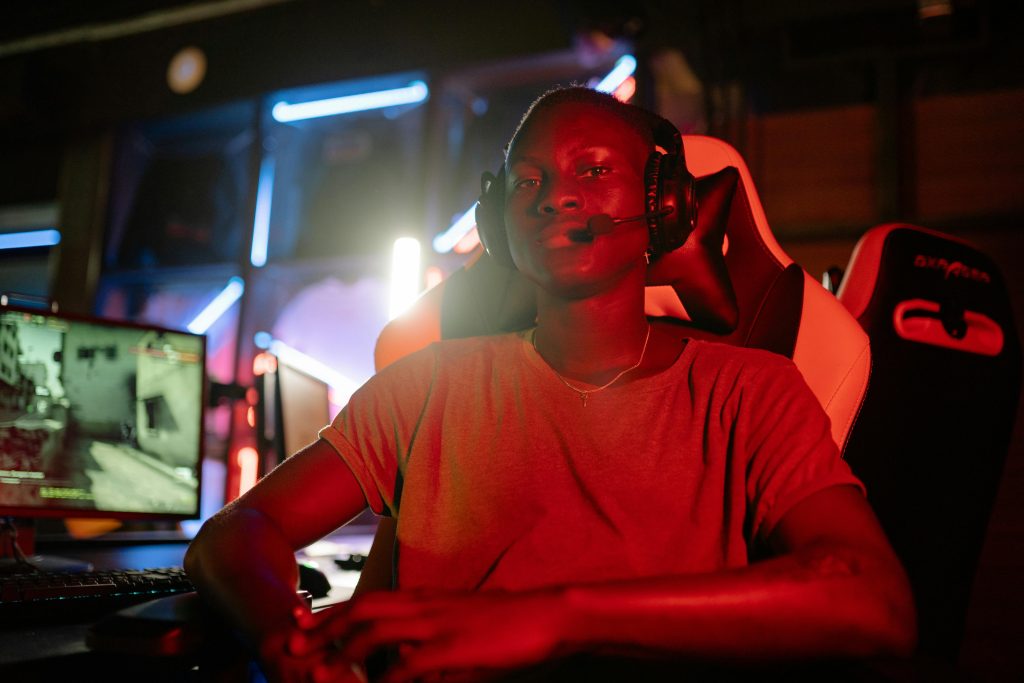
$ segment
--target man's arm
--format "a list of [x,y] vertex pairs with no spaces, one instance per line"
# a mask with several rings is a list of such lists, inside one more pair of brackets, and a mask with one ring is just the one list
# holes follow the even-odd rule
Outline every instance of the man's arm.
[[394,548],[397,531],[397,520],[392,517],[381,517],[378,522],[370,550],[359,576],[358,581],[353,593],[353,597],[358,597],[368,592],[382,590],[391,590],[393,586],[393,562]]
[[913,651],[916,639],[916,619],[912,596],[904,572],[863,496],[852,486],[837,486],[820,491],[794,506],[779,522],[771,538],[776,557],[744,568],[719,573],[610,586],[568,588],[564,600],[582,648],[607,642],[658,649],[700,659],[762,661],[830,657],[903,656]]
[[339,673],[381,645],[404,644],[403,655],[386,680],[409,680],[434,670],[515,669],[559,656],[582,652],[644,656],[654,655],[713,662],[753,662],[902,655],[912,652],[916,637],[915,611],[906,578],[863,496],[854,487],[834,486],[809,497],[784,514],[770,538],[778,556],[748,567],[716,573],[562,587],[526,593],[439,594],[372,593],[343,607],[318,614],[304,641],[294,643],[296,653],[314,651],[339,637],[348,644],[333,663]]
[[275,647],[273,634],[281,634],[280,643],[295,622],[295,609],[305,610],[305,604],[296,596],[297,570],[294,552],[327,534],[359,513],[366,505],[364,496],[352,473],[329,444],[318,441],[291,457],[265,477],[254,488],[219,512],[204,525],[189,548],[185,558],[186,570],[204,596],[220,608],[254,648]]

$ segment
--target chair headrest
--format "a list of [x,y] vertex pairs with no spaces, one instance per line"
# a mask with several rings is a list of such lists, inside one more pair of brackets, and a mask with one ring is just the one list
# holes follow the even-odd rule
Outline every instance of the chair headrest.
[[985,254],[964,240],[914,225],[895,223],[873,227],[858,242],[837,296],[852,314],[866,326],[889,329],[901,340],[984,356],[999,356],[1009,342],[1016,345],[1008,294],[996,264]]

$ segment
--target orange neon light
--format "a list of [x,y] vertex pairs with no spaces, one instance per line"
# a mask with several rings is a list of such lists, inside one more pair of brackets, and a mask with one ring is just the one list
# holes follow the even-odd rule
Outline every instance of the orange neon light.
[[631,76],[627,78],[614,90],[613,95],[619,101],[626,103],[633,97],[636,91],[636,81],[634,77]]
[[247,446],[240,449],[236,455],[236,462],[239,468],[239,497],[253,487],[257,483],[259,455],[255,448]]
[[469,253],[480,244],[480,240],[477,228],[474,226],[471,230],[464,235],[456,244],[453,249],[454,253],[462,254]]
[[425,289],[428,290],[441,283],[444,279],[444,273],[442,269],[436,266],[432,266],[427,268],[424,275],[425,283]]
[[266,352],[261,352],[254,357],[253,362],[253,374],[258,376],[270,373],[276,372],[277,368],[277,360],[275,356]]

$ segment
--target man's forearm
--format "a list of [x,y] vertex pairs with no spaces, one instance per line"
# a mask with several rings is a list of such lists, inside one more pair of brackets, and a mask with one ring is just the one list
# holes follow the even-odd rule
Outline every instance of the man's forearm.
[[257,647],[265,634],[292,622],[294,609],[303,605],[296,593],[297,569],[293,551],[277,528],[258,511],[244,508],[228,508],[206,523],[188,550],[185,561],[187,571],[203,595],[223,611],[252,646]]
[[837,657],[904,656],[913,650],[916,634],[914,610],[902,571],[892,558],[876,557],[825,544],[739,569],[714,574],[567,587],[560,593],[559,604],[565,616],[566,645],[569,650],[629,654],[658,653],[711,661],[763,661]]

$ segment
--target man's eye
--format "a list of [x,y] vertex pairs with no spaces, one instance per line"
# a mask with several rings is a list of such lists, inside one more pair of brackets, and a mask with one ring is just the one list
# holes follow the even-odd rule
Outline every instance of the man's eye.
[[611,169],[607,167],[598,165],[587,168],[584,173],[588,177],[592,177],[594,178],[604,176],[610,173]]
[[535,178],[523,178],[515,181],[514,186],[515,189],[527,189],[535,187],[539,185],[539,180]]

